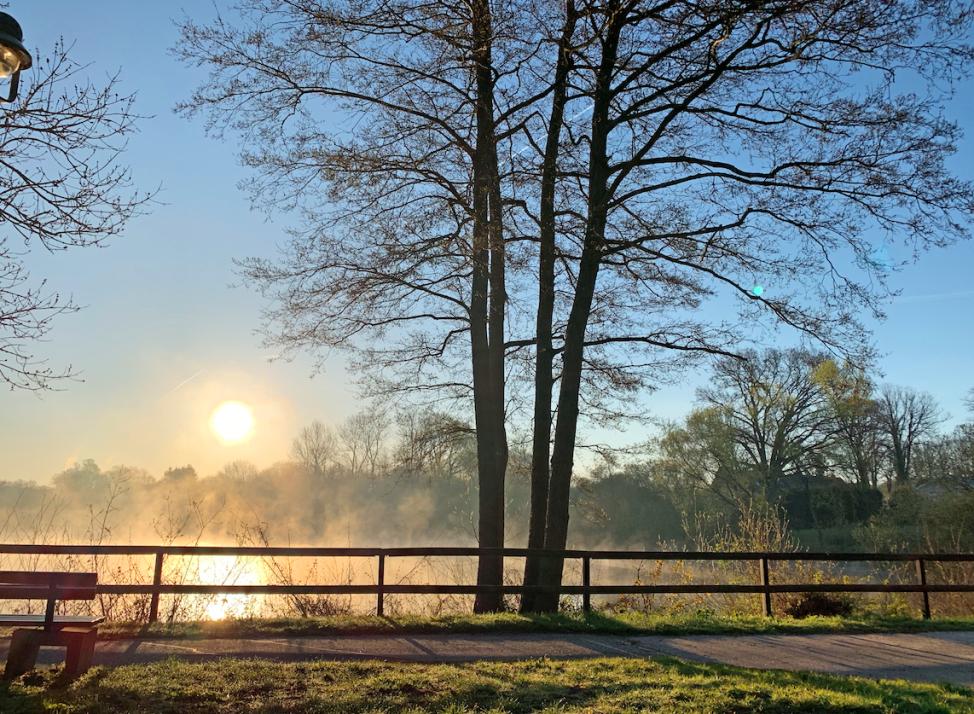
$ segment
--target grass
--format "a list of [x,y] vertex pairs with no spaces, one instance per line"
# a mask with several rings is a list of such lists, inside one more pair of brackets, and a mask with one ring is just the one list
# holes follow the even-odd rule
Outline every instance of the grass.
[[173,659],[159,663],[95,669],[71,684],[60,684],[51,672],[30,674],[10,684],[0,684],[0,710],[6,714],[32,714],[36,712],[129,712],[184,713],[256,711],[263,712],[548,712],[781,712],[850,713],[887,712],[974,712],[974,692],[958,687],[813,674],[755,670],[669,659],[646,661],[613,658],[579,661],[482,662],[458,665],[403,664],[376,662],[327,662],[289,663],[243,659],[190,663]]
[[594,612],[587,614],[567,614],[523,615],[512,613],[481,615],[455,615],[435,617],[403,616],[399,617],[343,616],[312,618],[249,619],[146,625],[142,623],[107,623],[100,628],[101,638],[152,637],[156,638],[267,637],[345,634],[417,634],[499,632],[527,632],[686,635],[691,634],[725,634],[729,635],[894,632],[963,630],[974,630],[974,618],[940,618],[924,620],[918,618],[863,615],[844,617],[811,617],[803,619],[721,615],[704,612],[687,614],[613,613]]

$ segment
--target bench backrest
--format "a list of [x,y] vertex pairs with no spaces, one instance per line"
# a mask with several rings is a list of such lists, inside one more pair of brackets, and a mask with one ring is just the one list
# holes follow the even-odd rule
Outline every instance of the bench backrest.
[[0,571],[0,599],[21,600],[25,599],[68,600],[91,600],[96,597],[97,573],[44,572]]

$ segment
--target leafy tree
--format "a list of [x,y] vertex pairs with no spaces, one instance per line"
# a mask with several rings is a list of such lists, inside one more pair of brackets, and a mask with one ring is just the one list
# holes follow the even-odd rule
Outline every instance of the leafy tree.
[[880,491],[867,485],[852,483],[836,478],[804,478],[800,483],[794,480],[780,489],[779,497],[791,526],[796,529],[821,529],[862,523],[881,510],[883,497]]
[[103,473],[94,460],[86,459],[75,463],[63,471],[53,477],[52,481],[56,488],[65,493],[68,499],[86,506],[100,502],[109,488],[109,478],[107,474]]
[[633,547],[653,550],[662,542],[678,538],[682,535],[680,514],[666,490],[654,480],[651,466],[646,464],[630,464],[620,469],[599,469],[586,479],[580,479],[574,496],[573,511],[579,522],[575,531],[578,540],[590,546]]
[[824,394],[831,412],[835,442],[836,465],[848,473],[861,485],[877,486],[882,454],[882,433],[879,417],[879,405],[874,396],[874,389],[871,381],[862,369],[848,363],[840,367],[834,360],[826,360],[816,367],[814,379]]
[[660,469],[676,493],[682,494],[689,512],[699,511],[696,495],[702,488],[720,499],[727,508],[734,509],[738,503],[750,499],[757,491],[757,475],[741,457],[735,437],[736,433],[725,409],[718,407],[706,407],[693,410],[681,425],[672,425],[666,429],[659,442]]
[[969,492],[935,496],[923,493],[915,489],[912,484],[905,484],[894,489],[889,497],[885,508],[870,520],[859,535],[865,547],[871,550],[893,552],[969,552],[974,545],[974,493]]
[[[782,507],[794,528],[820,528],[863,522],[878,509],[883,499],[872,484],[882,456],[876,453],[879,435],[869,383],[861,371],[848,366],[840,368],[835,361],[803,350],[770,350],[746,355],[747,360],[725,359],[718,362],[711,383],[698,393],[705,406],[692,411],[683,423],[669,427],[659,442],[659,468],[690,514],[705,514],[717,510],[732,517],[740,511],[740,503],[763,502]],[[697,500],[695,491],[701,489],[720,500],[720,505]],[[856,485],[842,481],[835,476],[851,476]],[[867,477],[858,477],[860,467]]]
[[198,481],[199,477],[195,469],[192,465],[188,465],[180,467],[170,467],[163,473],[162,480],[164,483],[184,485]]

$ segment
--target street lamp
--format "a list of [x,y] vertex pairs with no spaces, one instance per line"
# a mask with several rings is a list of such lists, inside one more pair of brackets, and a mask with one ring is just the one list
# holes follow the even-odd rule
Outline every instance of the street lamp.
[[0,98],[0,102],[13,102],[16,98],[19,86],[20,71],[32,67],[32,57],[23,44],[23,31],[19,23],[9,14],[0,11],[0,79],[10,77],[10,90],[9,95],[6,99]]

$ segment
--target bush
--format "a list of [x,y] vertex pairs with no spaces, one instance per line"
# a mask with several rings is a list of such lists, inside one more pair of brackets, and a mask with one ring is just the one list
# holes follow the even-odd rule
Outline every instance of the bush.
[[826,528],[861,523],[880,511],[883,504],[883,495],[879,490],[833,478],[808,478],[792,477],[777,485],[778,497],[792,526],[797,529]]
[[832,593],[802,593],[793,601],[788,603],[785,608],[786,614],[793,618],[800,619],[813,616],[847,616],[851,614],[853,607],[851,601],[847,598]]

